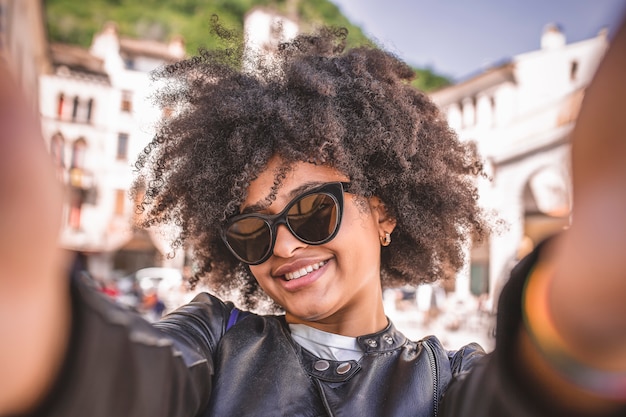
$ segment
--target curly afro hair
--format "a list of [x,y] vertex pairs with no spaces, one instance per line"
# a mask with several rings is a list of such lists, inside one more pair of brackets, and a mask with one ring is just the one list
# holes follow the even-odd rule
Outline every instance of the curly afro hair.
[[[477,202],[475,179],[483,170],[473,146],[459,141],[447,124],[444,116],[425,94],[409,86],[415,71],[392,54],[371,46],[345,50],[346,29],[324,28],[311,35],[302,35],[280,47],[270,60],[243,61],[243,46],[231,44],[219,50],[201,50],[197,56],[163,68],[154,75],[166,85],[157,97],[158,104],[175,110],[173,116],[163,121],[155,137],[139,157],[135,192],[144,192],[141,225],[147,227],[168,223],[177,224],[182,232],[175,238],[174,247],[191,248],[197,268],[191,284],[200,279],[217,291],[237,289],[248,307],[254,308],[262,292],[249,270],[232,256],[220,239],[220,225],[237,211],[246,195],[248,185],[258,176],[272,156],[278,155],[284,163],[282,175],[296,162],[303,161],[330,166],[347,175],[351,181],[350,192],[363,197],[377,196],[384,202],[390,215],[397,223],[390,246],[382,248],[381,275],[384,287],[433,281],[451,275],[464,264],[464,246],[486,234],[486,224]],[[227,40],[236,36],[214,23],[214,33]],[[281,173],[276,173],[274,195],[281,183]]]

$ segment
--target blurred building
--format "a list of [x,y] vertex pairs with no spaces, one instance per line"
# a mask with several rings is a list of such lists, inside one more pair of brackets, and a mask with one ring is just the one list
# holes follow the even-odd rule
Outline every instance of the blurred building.
[[[479,183],[481,203],[505,225],[485,243],[468,250],[468,267],[459,274],[454,291],[459,297],[495,300],[514,262],[544,237],[566,226],[569,221],[570,199],[569,139],[585,89],[607,47],[606,32],[585,41],[568,44],[558,26],[548,26],[541,37],[541,49],[520,55],[458,83],[432,93],[431,97],[442,109],[462,140],[474,142],[485,159],[490,180]],[[69,199],[65,212],[65,225],[62,236],[62,246],[88,253],[91,273],[105,279],[116,270],[124,275],[149,266],[183,266],[180,258],[163,263],[163,255],[169,252],[166,240],[132,228],[135,205],[129,200],[128,191],[133,179],[132,166],[137,156],[153,136],[156,124],[164,114],[149,100],[156,87],[151,83],[149,72],[161,65],[185,57],[182,39],[174,39],[169,44],[119,37],[114,24],[108,24],[95,36],[89,49],[57,44],[50,45],[50,65],[47,71],[45,61],[35,57],[46,57],[45,32],[25,31],[35,40],[23,46],[11,46],[11,54],[19,57],[21,48],[33,48],[32,61],[42,74],[39,94],[45,140],[57,165],[59,178],[69,185]],[[246,53],[251,58],[270,54],[280,42],[293,38],[298,32],[298,23],[265,8],[254,8],[245,16],[244,29],[247,38]],[[17,6],[23,1],[0,0],[0,50],[6,55],[8,38],[16,45],[16,28],[7,31],[7,14],[19,14],[32,20],[41,19],[41,7],[28,11]],[[25,85],[31,84],[25,80],[31,69],[23,72]]]
[[275,11],[269,8],[259,6],[251,9],[244,17],[244,35],[246,40],[245,47],[245,61],[249,63],[254,63],[261,59],[269,59],[272,55],[277,50],[280,43],[286,42],[296,37],[299,32],[299,25],[295,18],[290,18]]
[[608,45],[606,31],[601,31],[596,37],[567,45],[563,32],[556,25],[548,25],[541,37],[541,49],[515,56],[508,61],[479,73],[457,84],[432,93],[431,97],[444,111],[451,127],[456,131],[462,140],[474,142],[485,159],[490,180],[481,182],[479,191],[482,205],[504,222],[499,233],[495,233],[488,242],[471,250],[471,262],[467,270],[460,275],[456,285],[456,294],[487,294],[490,300],[496,299],[512,265],[542,239],[568,226],[571,206],[571,173],[569,163],[570,137],[584,93]]
[[7,65],[22,88],[33,110],[39,112],[38,104],[39,88],[39,75],[49,72],[50,68],[48,49],[48,42],[46,33],[43,8],[41,0],[0,0],[0,65]]
[[164,254],[169,251],[164,240],[157,238],[144,231],[137,230],[131,225],[136,206],[129,198],[128,191],[133,180],[132,165],[143,148],[152,139],[156,124],[162,116],[160,109],[152,104],[150,97],[154,90],[150,77],[150,71],[166,63],[179,60],[185,56],[182,39],[174,39],[169,44],[146,40],[127,39],[119,36],[115,24],[109,23],[95,36],[89,49],[63,44],[50,44],[50,53],[52,70],[40,78],[40,105],[44,136],[57,169],[58,178],[68,186],[68,201],[65,208],[61,243],[63,247],[87,254],[90,270],[95,277],[104,280],[114,278],[110,274],[124,275],[144,267],[162,265]]
[[[68,201],[65,208],[61,243],[63,247],[87,254],[89,271],[98,279],[106,281],[131,274],[140,269],[155,266],[183,268],[185,253],[178,253],[175,259],[169,259],[163,256],[170,253],[167,236],[134,228],[132,223],[137,203],[130,200],[129,190],[133,180],[133,165],[138,155],[153,137],[157,123],[168,114],[154,105],[151,98],[158,86],[151,80],[150,72],[164,64],[177,61],[186,56],[182,38],[175,38],[168,43],[120,37],[114,23],[109,23],[95,36],[89,49],[63,44],[50,44],[51,71],[41,77],[40,105],[45,140],[56,164],[58,178],[69,186]],[[264,55],[275,49],[279,42],[292,38],[297,32],[297,25],[290,20],[264,8],[254,8],[246,16],[244,28],[249,43],[246,50],[250,57],[258,57],[257,51]]]

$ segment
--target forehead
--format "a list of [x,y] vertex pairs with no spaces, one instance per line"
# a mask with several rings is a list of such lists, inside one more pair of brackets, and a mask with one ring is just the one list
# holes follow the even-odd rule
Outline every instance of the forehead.
[[270,160],[267,166],[255,180],[249,185],[247,196],[242,205],[241,209],[244,210],[248,207],[253,206],[266,207],[272,211],[278,210],[286,205],[293,197],[293,193],[312,186],[322,183],[337,181],[347,181],[348,177],[335,169],[327,166],[303,162],[294,163],[286,174],[279,188],[275,191],[276,197],[268,207],[267,203],[263,204],[273,192],[276,175],[283,166],[282,161],[276,157]]

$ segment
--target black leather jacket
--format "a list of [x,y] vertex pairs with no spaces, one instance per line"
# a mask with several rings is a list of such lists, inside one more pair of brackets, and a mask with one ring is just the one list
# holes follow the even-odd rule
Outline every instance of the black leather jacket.
[[283,317],[249,315],[227,331],[226,326],[233,306],[207,294],[201,294],[154,326],[132,313],[112,304],[101,295],[74,280],[72,287],[74,318],[70,349],[56,385],[34,415],[41,416],[144,416],[148,417],[171,416],[316,416],[517,416],[556,415],[544,404],[540,403],[516,372],[514,356],[515,336],[520,326],[521,294],[526,274],[535,259],[534,254],[517,268],[503,292],[500,304],[496,350],[485,356],[478,345],[471,344],[455,352],[446,352],[436,338],[429,337],[417,342],[409,341],[391,325],[379,333],[359,337],[358,342],[366,354],[358,361],[322,361],[294,342]]
[[[410,341],[391,324],[381,332],[356,338],[365,355],[358,361],[340,362],[320,359],[299,346],[291,337],[283,316],[260,316],[253,315],[245,318],[225,333],[214,334],[208,337],[219,342],[214,346],[207,340],[200,341],[203,348],[211,351],[208,355],[216,368],[208,408],[202,416],[410,416],[423,417],[436,416],[440,397],[445,390],[453,375],[469,368],[472,361],[485,354],[478,345],[468,346],[453,354],[448,354],[437,339],[432,337],[416,343]],[[206,314],[205,320],[215,321],[215,317],[224,317],[229,308],[207,295],[201,295],[191,304],[168,317],[157,326],[173,335],[182,333],[181,323],[198,327],[198,322],[190,323],[188,318]],[[206,339],[209,330],[195,327],[194,334]],[[209,305],[220,313],[207,310]],[[224,327],[223,321],[216,325]]]
[[436,338],[430,337],[418,342],[411,342],[391,324],[383,331],[357,338],[365,354],[359,361],[322,361],[293,341],[283,316],[267,316],[249,315],[225,332],[226,324],[233,306],[205,293],[199,295],[190,303],[180,308],[153,326],[82,285],[75,285],[74,290],[75,311],[79,312],[67,366],[54,394],[43,408],[55,416],[272,416],[436,416],[440,398],[454,375],[469,368],[472,362],[485,353],[475,343],[453,353],[446,352]]

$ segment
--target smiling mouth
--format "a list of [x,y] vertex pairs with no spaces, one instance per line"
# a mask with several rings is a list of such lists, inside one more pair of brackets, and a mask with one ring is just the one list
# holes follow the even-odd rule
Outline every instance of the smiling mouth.
[[288,281],[300,278],[320,268],[325,265],[329,261],[323,261],[304,267],[296,271],[285,274],[284,278]]

